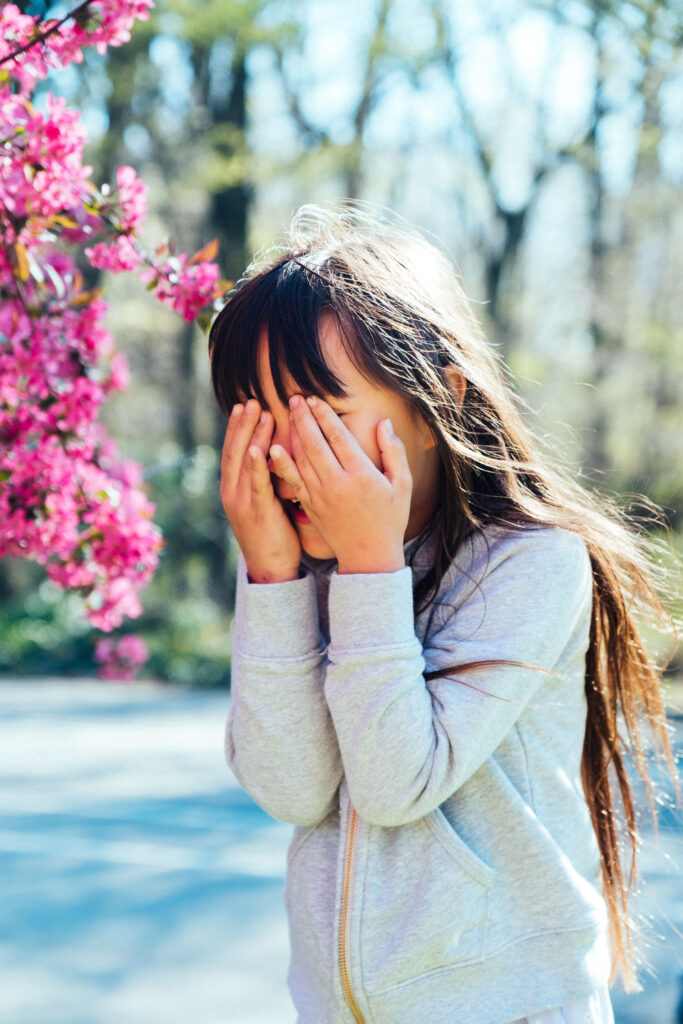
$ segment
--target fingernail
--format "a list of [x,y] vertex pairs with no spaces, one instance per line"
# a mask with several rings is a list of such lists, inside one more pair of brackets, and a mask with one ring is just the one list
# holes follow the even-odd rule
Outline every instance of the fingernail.
[[269,453],[272,459],[275,460],[279,459],[281,454],[281,450],[278,446],[274,446],[269,449]]
[[393,435],[394,435],[394,431],[392,423],[390,419],[386,419],[385,423],[388,434]]
[[298,408],[301,402],[301,396],[295,395],[290,398],[290,408]]
[[317,398],[314,396],[309,396],[306,400],[309,406],[309,407],[314,408],[317,404]]
[[262,425],[265,424],[267,417],[267,413],[263,410],[259,419],[259,423]]

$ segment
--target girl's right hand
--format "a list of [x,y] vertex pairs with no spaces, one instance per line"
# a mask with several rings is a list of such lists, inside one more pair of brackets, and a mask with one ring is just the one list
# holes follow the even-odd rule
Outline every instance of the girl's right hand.
[[238,544],[244,556],[250,581],[259,583],[282,582],[298,578],[301,547],[297,532],[287,516],[280,500],[275,493],[266,461],[274,428],[273,418],[269,412],[261,410],[258,400],[250,399],[245,406],[236,405],[231,412],[222,452],[220,493],[223,506]]

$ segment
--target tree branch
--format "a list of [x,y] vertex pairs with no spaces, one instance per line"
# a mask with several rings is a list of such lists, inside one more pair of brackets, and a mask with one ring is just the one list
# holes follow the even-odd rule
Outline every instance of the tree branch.
[[305,116],[301,108],[300,101],[295,89],[291,86],[284,67],[284,55],[279,45],[273,44],[273,51],[283,87],[290,115],[303,135],[307,136],[320,146],[326,140],[325,132],[314,126]]
[[[0,66],[5,63],[17,57],[39,43],[42,43],[49,36],[58,30],[69,19],[78,15],[95,1],[93,0],[82,0],[84,1],[80,4],[61,19],[52,24],[49,28],[40,33],[27,43],[1,58],[0,61]],[[38,24],[40,19],[36,18],[34,24]]]
[[354,128],[356,141],[361,142],[363,131],[375,97],[378,77],[376,62],[376,57],[383,44],[388,18],[392,5],[392,0],[382,0],[378,14],[372,40],[368,49],[366,65],[360,99],[354,115]]

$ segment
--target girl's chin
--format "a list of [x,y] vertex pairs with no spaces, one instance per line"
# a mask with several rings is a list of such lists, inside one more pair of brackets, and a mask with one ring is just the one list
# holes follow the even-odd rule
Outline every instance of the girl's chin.
[[302,531],[298,534],[303,551],[312,557],[320,559],[328,559],[336,557],[333,551],[321,536],[311,530]]

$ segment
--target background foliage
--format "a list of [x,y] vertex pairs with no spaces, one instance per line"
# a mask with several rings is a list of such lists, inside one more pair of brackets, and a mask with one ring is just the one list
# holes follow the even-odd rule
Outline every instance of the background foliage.
[[[673,546],[683,551],[683,317],[678,291],[683,269],[683,56],[683,3],[603,0],[373,0],[158,0],[149,22],[136,24],[130,44],[100,56],[95,52],[44,84],[82,110],[92,140],[87,156],[97,182],[108,181],[119,164],[132,164],[151,188],[150,236],[158,235],[162,222],[190,251],[216,235],[222,242],[218,257],[224,278],[238,279],[252,251],[275,241],[298,204],[352,196],[385,203],[439,237],[455,258],[492,344],[500,347],[543,427],[573,463],[582,482],[631,502],[642,493],[663,507],[674,531]],[[108,400],[107,425],[124,455],[139,460],[167,542],[156,578],[143,595],[144,615],[134,626],[150,647],[149,675],[196,685],[219,685],[227,676],[235,555],[218,497],[218,456],[224,428],[210,396],[205,334],[153,306],[143,287],[113,278],[106,281],[110,325],[132,368],[131,389]],[[0,668],[15,674],[91,672],[94,637],[74,598],[59,594],[35,565],[0,561]],[[20,4],[30,14],[60,13],[67,7],[36,2]]]

